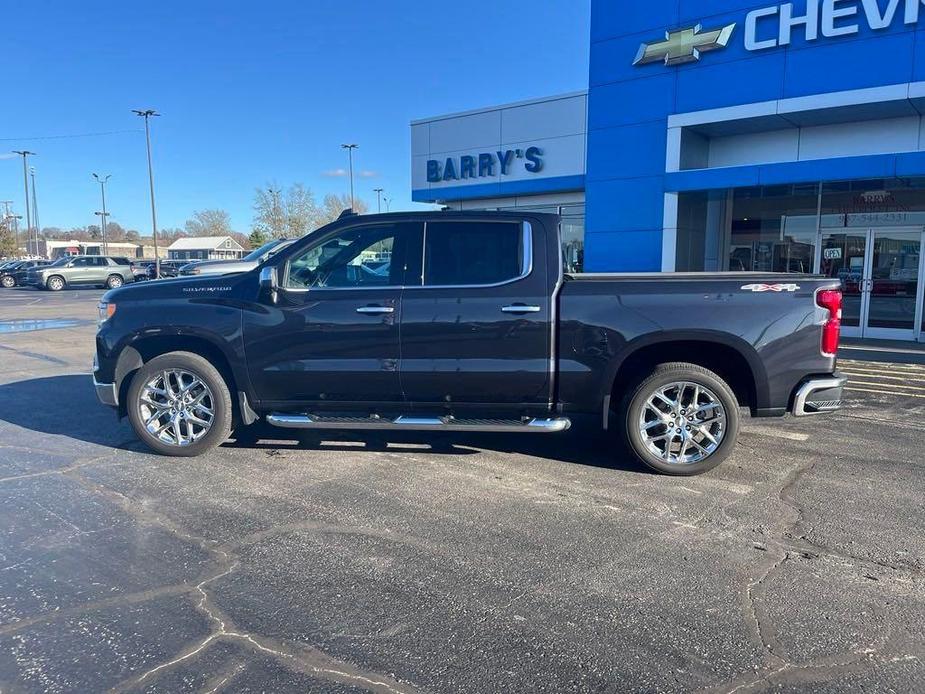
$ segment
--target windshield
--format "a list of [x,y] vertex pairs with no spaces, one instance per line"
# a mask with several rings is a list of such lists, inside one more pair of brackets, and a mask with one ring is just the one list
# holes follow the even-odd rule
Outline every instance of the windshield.
[[242,258],[242,261],[258,261],[266,253],[273,248],[283,242],[279,239],[275,239],[254,250]]

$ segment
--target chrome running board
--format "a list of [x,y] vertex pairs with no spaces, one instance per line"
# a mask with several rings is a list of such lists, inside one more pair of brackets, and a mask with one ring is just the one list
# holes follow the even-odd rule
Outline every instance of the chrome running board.
[[326,417],[317,415],[274,413],[266,417],[267,422],[278,427],[292,429],[402,430],[409,431],[463,431],[509,433],[556,433],[568,430],[572,422],[566,417],[548,418],[524,418],[516,420],[496,419],[459,419],[451,417],[434,417],[400,416],[392,419],[375,416],[367,417]]

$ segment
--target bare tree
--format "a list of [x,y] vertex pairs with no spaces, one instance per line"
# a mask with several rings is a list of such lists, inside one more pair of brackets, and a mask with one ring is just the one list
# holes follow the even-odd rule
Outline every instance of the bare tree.
[[268,184],[266,187],[255,189],[253,229],[268,238],[286,238],[287,224],[287,217],[283,200],[282,190],[274,185]]
[[301,183],[296,183],[287,190],[286,197],[284,201],[288,223],[287,234],[288,238],[300,238],[318,226],[317,221],[319,211],[312,192]]
[[[333,222],[341,215],[344,210],[350,209],[351,205],[350,196],[345,194],[339,195],[333,194],[329,194],[324,197],[317,222],[319,226]],[[369,210],[366,202],[358,198],[355,201],[355,207],[354,211],[358,214],[364,214]]]
[[187,235],[196,237],[209,236],[223,236],[232,234],[231,221],[229,213],[220,209],[208,209],[194,212],[191,218],[185,224],[185,228]]

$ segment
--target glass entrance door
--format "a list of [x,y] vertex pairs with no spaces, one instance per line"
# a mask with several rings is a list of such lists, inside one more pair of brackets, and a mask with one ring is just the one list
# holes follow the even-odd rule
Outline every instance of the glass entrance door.
[[863,336],[911,340],[916,338],[917,318],[919,314],[922,230],[902,229],[874,229],[869,232],[868,265],[863,291],[866,295],[866,322]]
[[859,231],[828,233],[823,236],[821,259],[821,270],[826,276],[841,279],[844,294],[843,327],[845,336],[908,340],[916,339],[921,334],[923,294],[923,285],[921,281],[923,258],[921,253],[923,232],[921,228],[882,229]]

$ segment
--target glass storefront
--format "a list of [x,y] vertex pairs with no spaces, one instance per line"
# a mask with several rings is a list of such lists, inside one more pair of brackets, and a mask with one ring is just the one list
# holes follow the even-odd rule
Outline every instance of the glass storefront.
[[679,199],[676,270],[700,270],[817,273],[840,280],[845,294],[843,325],[848,336],[906,339],[922,339],[925,335],[922,244],[925,240],[925,178],[885,179],[743,188],[727,191],[681,193]]
[[569,273],[579,273],[583,271],[584,263],[585,209],[585,203],[571,203],[559,205],[519,205],[515,208],[508,208],[500,207],[491,209],[525,211],[543,213],[557,214],[561,216],[562,247],[565,271]]

